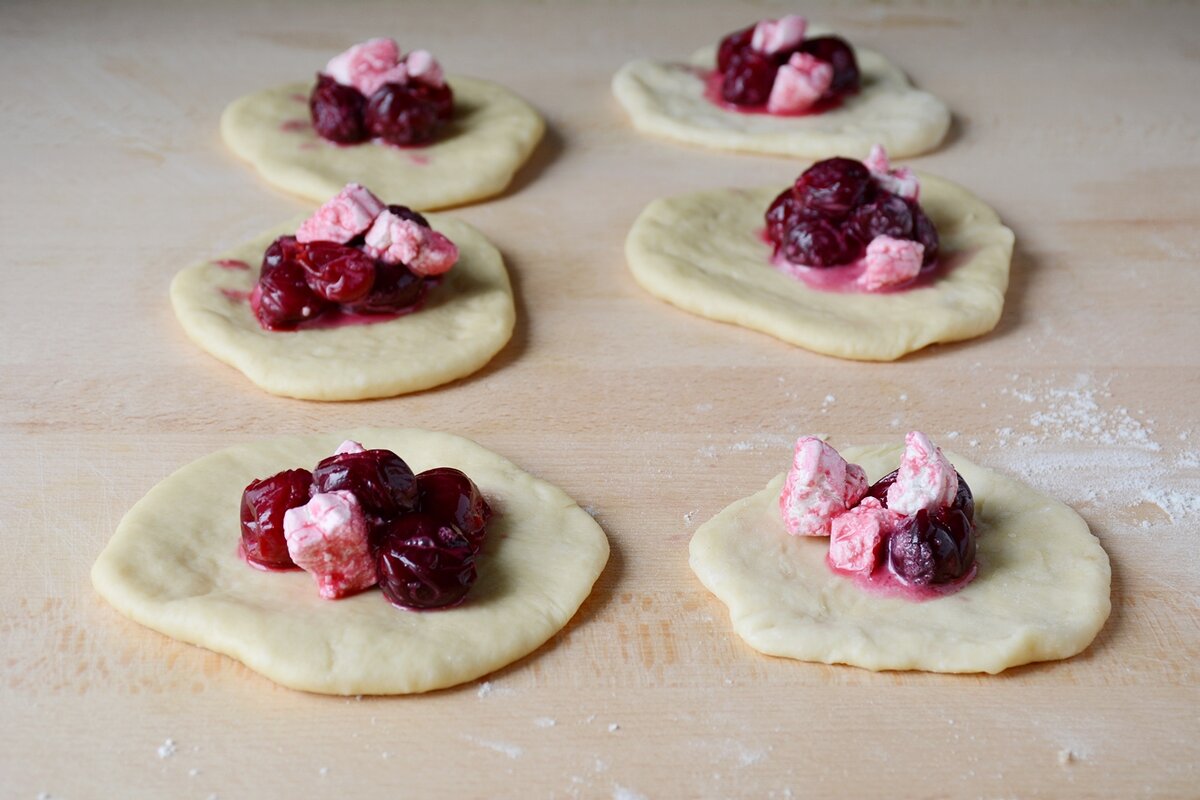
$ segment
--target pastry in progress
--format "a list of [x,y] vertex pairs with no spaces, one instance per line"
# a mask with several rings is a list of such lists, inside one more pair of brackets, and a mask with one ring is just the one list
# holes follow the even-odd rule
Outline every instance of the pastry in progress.
[[1007,288],[1014,238],[992,209],[965,189],[938,177],[891,167],[883,150],[875,149],[865,163],[838,157],[811,166],[791,188],[723,189],[654,200],[636,220],[626,240],[626,259],[637,282],[653,295],[694,314],[747,327],[818,353],[854,360],[890,361],[934,343],[957,341],[983,335],[998,324]]
[[937,449],[922,433],[912,432],[904,445],[846,448],[841,455],[815,437],[800,438],[791,472],[774,478],[762,491],[732,504],[696,531],[690,546],[690,564],[702,583],[728,607],[733,628],[751,647],[769,655],[878,670],[919,670],[954,673],[997,672],[1029,662],[1069,658],[1087,648],[1111,613],[1109,558],[1080,516],[1065,505],[1020,482]]
[[[392,396],[434,387],[470,374],[485,365],[509,341],[516,319],[510,282],[499,253],[478,231],[463,222],[434,215],[428,219],[404,206],[386,205],[363,187],[351,183],[308,218],[273,230],[215,259],[182,270],[172,282],[170,296],[175,313],[188,336],[204,350],[245,374],[252,382],[270,393],[309,400],[353,400]],[[261,274],[250,265],[263,263]]]
[[803,17],[788,16],[778,20],[765,20],[724,37],[718,48],[703,48],[687,64],[637,60],[624,65],[613,78],[613,92],[639,131],[654,136],[708,148],[816,159],[842,154],[863,159],[874,144],[882,143],[893,155],[906,158],[937,148],[949,128],[950,114],[945,105],[931,94],[915,89],[901,70],[877,53],[852,46],[834,35],[810,35]]
[[458,76],[446,77],[432,55],[420,50],[404,55],[391,39],[371,39],[333,57],[313,83],[296,83],[256,92],[232,102],[221,116],[221,134],[231,151],[255,167],[268,183],[302,197],[321,202],[348,183],[365,183],[393,201],[418,209],[432,209],[468,203],[498,194],[505,189],[541,139],[545,125],[535,110],[516,95],[493,82]]
[[[597,523],[560,490],[528,474],[500,456],[462,437],[415,429],[362,429],[336,435],[284,438],[233,447],[199,459],[160,482],[127,513],[91,571],[96,590],[122,614],[159,632],[230,656],[286,687],[327,694],[402,694],[428,691],[472,680],[530,654],[565,625],[586,598],[609,557],[608,541]],[[460,605],[416,612],[394,607],[376,591],[331,592],[319,581],[324,597],[313,587],[315,574],[252,569],[239,550],[239,507],[245,487],[254,479],[325,460],[345,439],[400,453],[414,474],[449,466],[469,475],[490,508],[486,542],[473,560],[478,576]],[[301,529],[316,515],[300,520]]]

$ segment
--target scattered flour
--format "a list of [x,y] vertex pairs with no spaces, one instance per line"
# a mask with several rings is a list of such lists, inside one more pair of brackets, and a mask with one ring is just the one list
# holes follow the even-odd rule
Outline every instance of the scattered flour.
[[539,727],[546,728],[554,727],[557,723],[555,719],[548,717],[539,717],[534,719],[534,724]]
[[622,786],[618,784],[614,784],[613,795],[613,800],[647,800],[646,796],[632,789]]
[[486,698],[493,695],[498,696],[508,696],[514,694],[514,690],[496,686],[491,681],[485,681],[479,685],[477,692],[477,697],[482,698]]
[[160,759],[166,759],[176,754],[177,746],[174,740],[168,737],[157,749],[157,754]]
[[464,734],[461,737],[463,740],[494,751],[514,760],[522,756],[524,751],[520,746],[475,737]]
[[614,722],[609,724],[607,729],[611,733],[616,732],[620,729],[620,725]]

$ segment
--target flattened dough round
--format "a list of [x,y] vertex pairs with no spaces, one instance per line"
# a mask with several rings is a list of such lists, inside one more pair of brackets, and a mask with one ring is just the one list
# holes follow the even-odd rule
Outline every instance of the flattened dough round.
[[470,374],[484,366],[510,339],[516,317],[511,287],[500,254],[476,229],[458,220],[430,214],[429,222],[459,247],[460,260],[428,297],[421,311],[384,322],[335,328],[274,332],[260,327],[245,298],[255,285],[264,250],[277,236],[294,233],[300,220],[286,224],[224,254],[220,260],[240,260],[253,266],[248,270],[229,269],[212,260],[183,269],[171,283],[170,296],[174,311],[188,336],[204,350],[245,374],[253,383],[273,394],[312,400],[354,400],[392,396],[427,389]]
[[814,159],[838,156],[865,158],[873,144],[882,144],[893,158],[913,156],[937,148],[949,128],[950,114],[946,106],[931,94],[915,89],[901,70],[876,52],[854,47],[863,82],[859,93],[845,98],[837,108],[818,114],[791,117],[741,113],[717,107],[704,96],[705,82],[699,71],[713,69],[716,47],[707,47],[697,52],[688,64],[639,60],[628,63],[617,72],[612,83],[613,92],[628,113],[636,129],[646,134],[709,148]]
[[[784,476],[775,477],[765,489],[728,507],[697,530],[690,544],[690,564],[702,583],[728,606],[734,630],[753,648],[767,654],[815,662],[849,664],[873,670],[912,670],[995,673],[1028,662],[1068,658],[1087,648],[1111,613],[1109,559],[1081,517],[1067,506],[1016,481],[946,453],[974,492],[978,530],[978,576],[957,593],[921,603],[864,592],[853,581],[835,574],[827,567],[828,538],[788,536],[778,512],[778,499]],[[903,447],[845,448],[845,459],[863,466],[872,481],[897,467]]]
[[230,104],[221,117],[221,134],[234,154],[251,163],[267,182],[289,192],[321,203],[352,182],[359,182],[390,202],[425,210],[458,205],[490,197],[502,192],[539,143],[545,129],[542,119],[528,103],[498,84],[473,78],[448,77],[455,96],[455,118],[436,141],[426,146],[406,149],[371,143],[342,147],[321,139],[311,128],[307,99],[312,84],[295,83],[246,95]]
[[[286,687],[327,694],[398,694],[422,692],[470,681],[528,655],[563,627],[584,601],[608,559],[609,545],[599,525],[563,492],[473,442],[458,436],[416,429],[360,429],[341,434],[277,439],[229,448],[192,462],[158,484],[127,513],[91,571],[96,590],[125,616],[166,635],[225,654]],[[249,480],[299,466],[310,467],[349,437],[369,447],[393,449],[417,472],[437,466],[459,467],[475,481],[497,513],[489,527],[489,539],[477,561],[478,579],[462,606],[442,611],[408,612],[394,608],[374,589],[336,602],[320,599],[311,576],[303,572],[263,572],[249,566],[238,557],[240,493]]]
[[767,207],[784,187],[708,191],[655,200],[642,212],[626,239],[626,256],[635,279],[650,293],[692,313],[760,331],[815,352],[855,360],[890,361],[935,342],[951,342],[979,336],[991,330],[999,320],[1008,281],[1014,238],[992,209],[963,188],[946,180],[921,174],[921,205],[940,233],[942,256],[953,267],[931,285],[888,294],[819,291],[770,266],[771,247],[760,237]]

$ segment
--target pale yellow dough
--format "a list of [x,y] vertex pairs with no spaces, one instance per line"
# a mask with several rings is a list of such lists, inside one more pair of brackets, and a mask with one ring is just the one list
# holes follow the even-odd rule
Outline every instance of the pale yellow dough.
[[389,202],[425,209],[453,206],[493,196],[504,190],[539,142],[545,129],[542,119],[530,105],[497,83],[465,77],[448,77],[455,99],[455,117],[433,143],[423,147],[397,148],[371,142],[352,146],[337,146],[318,137],[311,127],[307,99],[312,83],[297,83],[262,91],[239,98],[228,106],[221,117],[221,134],[233,153],[251,163],[266,181],[289,192],[322,203],[351,182],[361,183]]
[[705,82],[698,70],[711,70],[715,62],[715,46],[699,50],[688,64],[637,60],[624,65],[613,78],[612,91],[629,114],[635,128],[647,134],[709,148],[816,159],[838,156],[865,158],[873,144],[882,144],[893,158],[912,156],[937,148],[949,128],[950,115],[946,106],[931,94],[915,89],[901,70],[876,52],[854,47],[862,79],[859,93],[845,97],[839,107],[817,114],[792,117],[742,113],[718,107],[704,96]]
[[625,254],[634,277],[648,292],[692,313],[757,330],[816,352],[848,359],[890,361],[935,342],[950,342],[975,337],[992,330],[1000,318],[1015,238],[992,209],[966,190],[943,179],[921,173],[921,205],[940,233],[942,256],[954,267],[930,286],[886,294],[818,291],[770,266],[771,247],[761,237],[766,209],[784,187],[708,191],[655,200],[640,214],[627,238]]
[[[429,295],[422,310],[387,322],[333,328],[278,332],[261,328],[244,297],[255,285],[264,250],[277,236],[294,233],[300,219],[279,227],[223,255],[222,259],[240,260],[252,265],[250,270],[227,269],[212,260],[183,269],[171,283],[170,298],[176,315],[189,337],[207,352],[245,374],[252,382],[270,393],[309,400],[354,400],[392,396],[433,387],[467,375],[483,367],[509,340],[515,323],[515,309],[509,280],[500,254],[475,228],[457,220],[430,214],[430,223],[459,247],[460,260]],[[233,299],[221,290],[243,293]]]
[[[528,655],[563,627],[584,601],[608,559],[609,545],[599,525],[563,492],[473,442],[450,434],[413,429],[361,429],[333,435],[278,439],[230,448],[192,462],[157,485],[127,513],[91,571],[96,590],[124,615],[166,635],[229,655],[283,686],[326,694],[400,694],[422,692],[470,681]],[[475,481],[495,511],[485,546],[477,561],[478,578],[463,604],[448,610],[412,612],[392,607],[376,588],[336,602],[319,598],[312,577],[304,572],[263,572],[238,558],[239,506],[243,488],[253,479],[300,466],[310,468],[346,438],[397,452],[416,473],[439,465],[460,468]]]
[[[735,632],[754,648],[767,654],[815,662],[849,664],[873,670],[912,670],[995,673],[1028,662],[1068,658],[1086,649],[1110,614],[1110,560],[1081,517],[1069,507],[1016,481],[946,453],[974,492],[978,530],[978,576],[956,594],[920,603],[868,593],[827,567],[828,538],[788,536],[780,517],[778,499],[784,476],[775,477],[761,492],[734,503],[697,530],[690,544],[690,565],[705,586],[727,605]],[[862,465],[873,481],[897,467],[903,447],[844,448],[845,459]]]

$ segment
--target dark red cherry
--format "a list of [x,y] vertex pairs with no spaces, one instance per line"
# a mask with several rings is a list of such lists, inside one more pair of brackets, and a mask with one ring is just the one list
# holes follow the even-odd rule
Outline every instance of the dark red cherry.
[[357,248],[329,241],[313,241],[303,246],[300,261],[304,268],[308,285],[318,295],[332,302],[349,303],[365,297],[371,289],[375,276],[375,259]]
[[353,303],[347,304],[347,308],[355,313],[370,314],[394,313],[413,307],[422,300],[429,286],[428,282],[413,273],[402,264],[393,265],[380,261],[375,261],[375,279],[370,292],[363,298]]
[[770,94],[778,68],[769,58],[756,51],[747,49],[734,55],[723,72],[722,97],[728,102],[741,106],[758,106],[766,103]]
[[421,98],[405,85],[392,83],[383,86],[372,95],[367,104],[364,116],[367,128],[371,135],[395,145],[413,145],[431,141],[440,122],[434,105]]
[[283,518],[287,510],[306,504],[310,498],[312,474],[306,469],[294,469],[281,472],[264,479],[252,481],[243,492],[240,509],[242,548],[246,558],[259,565],[274,569],[285,569],[296,566],[289,555],[284,535]]
[[367,514],[387,518],[413,511],[417,503],[417,486],[415,477],[405,462],[391,451],[382,448],[353,453],[340,453],[323,459],[313,471],[313,492],[352,491]]
[[769,207],[765,217],[767,238],[777,245],[781,244],[785,239],[787,230],[803,219],[815,216],[814,212],[808,210],[798,198],[794,190],[789,188],[776,197]]
[[913,238],[924,246],[923,266],[927,266],[935,262],[940,250],[940,240],[937,232],[932,222],[917,203],[911,201],[909,205],[912,212],[914,224]]
[[947,508],[931,513],[923,509],[904,520],[896,531],[891,534],[888,549],[889,564],[893,572],[906,583],[921,585],[949,583],[965,576],[973,566],[975,555],[974,526],[963,511],[956,508]]
[[731,33],[721,40],[718,48],[716,66],[719,72],[724,73],[728,67],[734,55],[750,49],[755,27],[753,25]]
[[482,545],[486,532],[486,525],[491,515],[491,509],[473,481],[462,472],[453,468],[443,467],[422,472],[416,476],[418,487],[420,511],[432,515],[440,520],[453,522],[477,551]]
[[474,550],[462,533],[455,526],[427,513],[417,512],[400,516],[385,528],[375,555],[380,589],[391,604],[408,609],[428,609],[452,606],[462,601],[476,579]]
[[452,90],[448,84],[437,86],[417,81],[407,84],[408,90],[413,96],[432,106],[438,121],[443,123],[452,120],[454,112],[454,102]]
[[839,157],[818,162],[804,171],[795,183],[796,195],[808,207],[835,221],[839,221],[862,204],[873,184],[870,172],[860,161]]
[[298,263],[302,247],[297,241],[295,236],[283,236],[278,238],[265,250],[261,268],[260,275],[284,263]]
[[423,215],[407,206],[392,204],[387,207],[391,213],[403,219],[412,221],[429,230],[430,226],[427,220]]
[[846,234],[867,246],[876,236],[885,235],[900,239],[911,239],[913,231],[913,215],[907,202],[898,196],[890,193],[881,192],[875,199],[856,208],[847,218],[844,228]]
[[847,241],[833,224],[821,219],[802,219],[788,230],[781,248],[782,255],[789,261],[795,264],[821,268],[837,266],[854,260],[860,254],[857,243]]
[[822,99],[829,99],[859,90],[860,84],[860,74],[854,52],[847,42],[839,37],[827,36],[808,39],[801,43],[798,49],[830,64],[834,71],[833,81]]
[[317,316],[330,306],[328,301],[316,295],[308,285],[305,269],[297,263],[285,261],[262,275],[250,298],[251,309],[262,326],[271,330],[285,330],[293,328],[299,323]]
[[368,138],[367,129],[364,124],[364,112],[366,101],[363,95],[354,87],[342,85],[328,75],[318,74],[316,84],[311,92],[309,102],[311,119],[315,130],[322,138],[341,144],[350,144],[362,142]]

